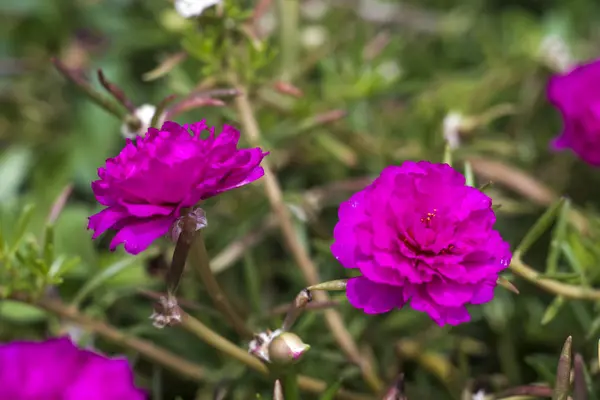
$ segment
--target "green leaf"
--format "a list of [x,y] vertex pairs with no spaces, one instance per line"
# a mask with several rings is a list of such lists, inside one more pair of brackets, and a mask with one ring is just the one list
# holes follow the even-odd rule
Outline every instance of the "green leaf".
[[245,254],[243,265],[244,265],[244,273],[246,286],[246,290],[252,307],[256,313],[261,313],[261,295],[260,272],[257,268],[251,253],[253,253],[250,251]]
[[85,283],[76,294],[72,302],[72,306],[77,306],[91,293],[107,281],[120,273],[130,266],[138,262],[139,262],[139,257],[128,257],[115,263],[104,269]]
[[475,187],[475,183],[476,185],[474,174],[471,163],[469,161],[465,161],[464,166],[464,173],[466,184],[467,185],[473,187]]
[[542,318],[541,323],[542,325],[546,325],[554,319],[565,303],[565,299],[561,296],[557,296],[547,308]]
[[31,163],[32,153],[30,149],[25,147],[19,147],[15,146],[0,153],[0,204],[15,197],[19,188],[23,183],[27,175]]
[[31,219],[35,207],[31,204],[29,204],[24,207],[22,212],[16,225],[17,227],[14,237],[12,239],[12,245],[10,249],[10,253],[15,253],[20,246],[23,239],[26,233],[27,227]]
[[29,324],[39,322],[45,320],[47,317],[47,313],[33,306],[23,303],[10,300],[4,300],[0,302],[0,319],[5,319],[13,322]]
[[533,243],[535,243],[539,238],[552,224],[559,212],[565,201],[565,198],[561,198],[551,205],[530,229],[517,247],[514,253],[520,253],[520,255],[524,255]]
[[581,264],[578,258],[575,254],[570,244],[566,242],[562,242],[560,247],[568,262],[574,271],[578,272],[581,279],[581,283],[585,286],[589,285],[588,284],[587,279],[584,268]]
[[452,150],[449,143],[446,142],[445,144],[444,151],[443,163],[447,164],[451,166],[452,166]]
[[598,332],[600,332],[600,316],[599,316],[593,320],[591,324],[590,328],[587,334],[586,335],[586,340],[589,340],[596,336],[597,336]]
[[333,400],[341,387],[342,383],[342,380],[338,380],[327,388],[319,398],[319,400]]
[[555,378],[555,373],[551,370],[551,366],[556,365],[556,358],[552,356],[539,354],[526,357],[524,361],[536,371],[539,376],[541,381],[552,382]]
[[54,258],[54,229],[53,225],[47,225],[45,229],[44,236],[43,254],[43,258],[47,266],[48,265],[52,265]]
[[567,224],[571,206],[571,202],[570,199],[565,199],[563,205],[560,210],[557,221],[553,230],[549,253],[548,254],[546,262],[546,273],[555,273],[558,269],[558,263],[560,255],[560,246],[565,241]]
[[48,278],[53,279],[60,278],[66,274],[82,260],[78,257],[74,257],[67,260],[65,256],[60,256],[52,262],[48,272]]

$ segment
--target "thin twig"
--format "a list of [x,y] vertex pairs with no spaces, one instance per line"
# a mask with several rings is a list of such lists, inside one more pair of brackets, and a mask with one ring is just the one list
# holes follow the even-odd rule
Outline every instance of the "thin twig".
[[[123,333],[116,328],[104,322],[92,319],[81,313],[75,308],[67,305],[58,300],[46,298],[32,304],[55,315],[75,323],[84,329],[97,334],[107,340],[121,346],[135,351],[139,353],[144,357],[184,377],[197,381],[201,381],[205,379],[205,372],[202,367],[191,362],[155,345],[151,342]],[[14,300],[25,301],[21,297]]]
[[[307,212],[309,219],[313,218],[324,207],[332,203],[339,203],[350,192],[358,191],[372,182],[373,178],[369,177],[359,177],[318,186],[308,190],[302,195],[301,205],[304,211]],[[257,245],[272,231],[279,226],[275,213],[271,213],[265,217],[258,227],[228,245],[211,260],[211,268],[214,274],[218,274],[226,270],[243,257],[247,250],[252,248]],[[317,308],[310,305],[307,308]],[[323,304],[319,302],[314,304]]]
[[544,290],[570,299],[591,300],[600,300],[600,291],[589,288],[567,284],[551,279],[541,277],[541,273],[533,269],[521,261],[519,253],[515,253],[511,262],[510,269],[514,274],[523,278]]
[[286,331],[290,330],[294,323],[305,308],[312,300],[312,295],[310,291],[304,288],[296,297],[291,307],[290,307],[282,325],[282,330]]
[[56,221],[62,212],[67,201],[73,190],[73,184],[69,182],[63,189],[52,205],[51,210],[47,218],[46,224],[53,225]]
[[174,94],[168,96],[161,101],[157,106],[155,111],[152,117],[150,127],[159,128],[159,124],[164,115],[166,117],[166,111],[167,107],[171,102],[175,100],[177,96]]
[[[333,308],[339,305],[339,302],[334,300],[328,300],[330,301],[320,302],[312,301],[305,306],[305,310],[321,310],[329,308]],[[288,313],[293,307],[295,307],[293,303],[286,303],[288,304],[283,304],[274,308],[270,311],[268,313],[269,316],[275,316]]]
[[[35,302],[20,296],[13,296],[12,300],[28,303],[59,317],[72,322],[80,326],[85,330],[92,332],[117,345],[136,351],[144,357],[162,366],[183,377],[196,381],[203,381],[206,376],[204,368],[172,353],[146,340],[129,335],[104,322],[90,318],[76,309],[53,298],[45,298],[39,301]],[[182,327],[197,335],[202,331],[203,326],[207,335],[202,336],[203,340],[210,336],[209,344],[219,344],[214,347],[222,351],[229,350],[228,354],[237,359],[242,360],[244,364],[264,375],[268,375],[268,369],[261,362],[208,328],[199,321],[184,313]],[[314,393],[321,393],[327,389],[327,384],[320,380],[305,376],[298,376],[299,387],[303,390]],[[343,400],[373,400],[371,397],[341,389],[336,397]],[[249,357],[241,356],[242,353]]]
[[118,118],[123,119],[128,113],[109,99],[104,96],[95,89],[92,86],[80,73],[69,68],[57,58],[52,58],[51,61],[59,72],[69,80],[84,93],[89,97],[98,105]]
[[538,385],[540,386],[528,385],[530,386],[522,386],[508,389],[496,395],[496,398],[500,399],[512,397],[517,396],[524,396],[547,397],[552,397],[552,387]]
[[[263,180],[266,193],[272,208],[277,216],[284,239],[303,275],[308,285],[314,285],[319,283],[319,279],[316,266],[314,265],[302,243],[296,235],[291,217],[283,199],[282,191],[278,181],[270,165],[269,160],[265,159],[261,164],[265,172]],[[346,328],[340,314],[335,310],[324,311],[326,321],[334,337],[349,359],[360,367],[364,379],[374,391],[378,392],[382,390],[383,384],[375,373],[372,365],[362,357],[353,338]],[[242,94],[234,99],[237,110],[246,135],[253,146],[261,146],[261,134],[247,95],[247,90],[240,88]],[[318,291],[314,295],[316,301],[329,301],[329,296],[324,292]]]
[[[477,157],[467,157],[467,161],[470,162],[475,173],[483,178],[505,186],[511,189],[525,197],[535,204],[542,206],[549,206],[559,198],[559,195],[541,182],[523,171],[499,161]],[[588,221],[578,210],[570,209],[569,218],[574,225],[579,230],[585,234],[588,230]]]
[[136,108],[132,101],[126,96],[122,89],[117,86],[111,82],[107,80],[102,70],[98,68],[97,75],[99,80],[101,84],[110,94],[132,114],[135,112]]
[[221,288],[210,268],[209,257],[205,245],[202,230],[195,233],[195,240],[191,247],[189,254],[189,260],[200,277],[207,292],[213,301],[216,307],[229,322],[232,327],[236,330],[239,335],[245,338],[254,338],[254,333],[246,325],[244,320],[238,315],[236,311],[230,303],[227,297]]
[[[203,341],[218,350],[237,360],[250,368],[263,375],[268,376],[270,373],[268,366],[258,359],[210,329],[200,321],[187,314],[183,313],[182,323],[180,327],[195,335]],[[298,384],[300,388],[306,391],[314,393],[320,393],[326,390],[327,386],[325,382],[310,377],[298,375]],[[371,398],[369,396],[349,392],[341,389],[337,394],[337,398],[352,400],[366,400]]]

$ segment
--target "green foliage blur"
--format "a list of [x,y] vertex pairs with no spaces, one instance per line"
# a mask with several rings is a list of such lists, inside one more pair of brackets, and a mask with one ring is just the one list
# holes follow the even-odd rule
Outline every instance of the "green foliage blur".
[[[549,142],[562,129],[558,113],[545,100],[545,83],[566,62],[588,61],[598,56],[600,3],[595,0],[388,0],[274,0],[259,19],[251,20],[258,1],[226,0],[224,9],[211,7],[198,20],[181,18],[168,0],[22,0],[0,2],[0,298],[24,291],[40,295],[51,286],[64,302],[129,334],[144,338],[206,368],[206,379],[199,383],[188,380],[88,331],[81,339],[108,353],[125,353],[136,367],[138,383],[149,390],[154,400],[220,398],[223,389],[231,399],[272,398],[272,383],[178,328],[155,329],[148,318],[154,301],[148,293],[164,292],[164,272],[173,248],[165,240],[139,256],[108,250],[110,234],[92,242],[86,219],[101,209],[89,188],[102,164],[122,149],[121,121],[100,108],[55,69],[49,60],[55,56],[71,68],[84,71],[96,89],[102,91],[94,72],[99,68],[137,105],[156,104],[172,93],[182,97],[196,90],[228,89],[225,71],[237,73],[249,84],[254,110],[299,236],[318,267],[322,281],[349,276],[329,253],[338,204],[360,189],[385,166],[409,159],[442,162],[445,153],[444,127],[461,142],[451,154],[455,168],[473,170],[476,186],[494,181],[486,190],[497,205],[497,228],[514,250],[541,215],[563,194],[569,198],[549,224],[522,259],[540,273],[549,268],[553,279],[585,288],[600,285],[600,174],[568,153],[550,153]],[[572,335],[574,352],[582,353],[591,383],[599,374],[597,349],[600,326],[597,301],[564,299],[508,274],[520,295],[498,286],[493,302],[469,308],[473,322],[454,328],[439,328],[424,314],[407,309],[380,316],[367,316],[349,306],[342,295],[335,297],[348,329],[387,383],[404,371],[408,399],[465,399],[483,387],[489,393],[536,382],[553,386],[559,354],[566,337]],[[260,181],[206,202],[209,224],[205,234],[213,269],[230,299],[256,330],[277,329],[285,315],[276,308],[291,301],[306,284],[282,240]],[[311,348],[298,367],[301,372],[357,392],[369,393],[358,368],[345,358],[326,327],[320,311],[306,311],[293,329]],[[0,302],[0,341],[66,333],[81,335],[81,328],[24,303],[8,300]],[[182,307],[228,339],[245,346],[215,312],[201,284],[191,273],[184,276],[180,295],[188,301]],[[229,98],[224,107],[197,107],[176,118],[179,123],[207,119],[210,125],[241,124]],[[301,91],[300,97],[287,94],[276,83],[285,80]],[[57,217],[52,214],[62,193],[69,193],[68,201]],[[589,400],[600,399],[600,384],[589,388]],[[460,130],[447,128],[452,116],[458,116]],[[567,221],[566,204],[580,217]],[[318,398],[304,392],[300,398]]]

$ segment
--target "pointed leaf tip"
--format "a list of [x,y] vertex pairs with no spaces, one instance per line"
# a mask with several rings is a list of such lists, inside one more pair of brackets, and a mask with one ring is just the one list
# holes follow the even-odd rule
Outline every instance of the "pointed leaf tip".
[[552,400],[567,400],[570,388],[570,377],[572,357],[572,336],[569,336],[566,340],[563,346],[558,364],[556,378],[556,382],[552,398]]
[[520,294],[519,290],[517,289],[515,285],[506,278],[501,276],[499,276],[497,282],[499,285],[512,292],[516,294]]
[[280,380],[278,380],[280,379],[276,380],[274,386],[273,399],[276,400],[284,400],[283,388],[282,387]]

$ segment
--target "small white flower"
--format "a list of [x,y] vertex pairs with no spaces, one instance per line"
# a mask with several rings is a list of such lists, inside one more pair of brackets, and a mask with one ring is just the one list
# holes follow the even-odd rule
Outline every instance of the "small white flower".
[[319,25],[313,25],[307,27],[302,30],[301,35],[301,41],[304,46],[309,49],[317,48],[323,45],[328,39],[328,34],[327,30],[323,27]]
[[175,8],[178,14],[185,18],[189,18],[196,17],[202,14],[206,8],[208,8],[222,2],[222,0],[175,0]]
[[[129,124],[125,122],[121,125],[121,131],[122,135],[126,138],[133,139],[138,136],[143,136],[146,132],[150,126],[153,117],[156,111],[156,107],[152,105],[148,104],[144,104],[136,109],[134,113],[135,117],[137,117],[141,123],[141,125],[138,130],[133,130]],[[163,114],[159,119],[158,126],[161,126],[164,121],[165,117]]]
[[486,396],[485,392],[484,390],[480,390],[472,396],[472,400],[486,400],[485,396]]
[[460,130],[463,123],[463,117],[460,113],[452,112],[445,117],[443,121],[443,135],[446,141],[451,149],[455,149],[459,147],[460,143]]
[[545,36],[540,44],[539,52],[539,56],[543,62],[558,72],[567,72],[573,66],[574,62],[568,43],[560,36],[552,34]]
[[379,75],[388,83],[392,83],[401,76],[403,72],[401,66],[395,61],[389,60],[384,62],[377,66],[376,70]]

